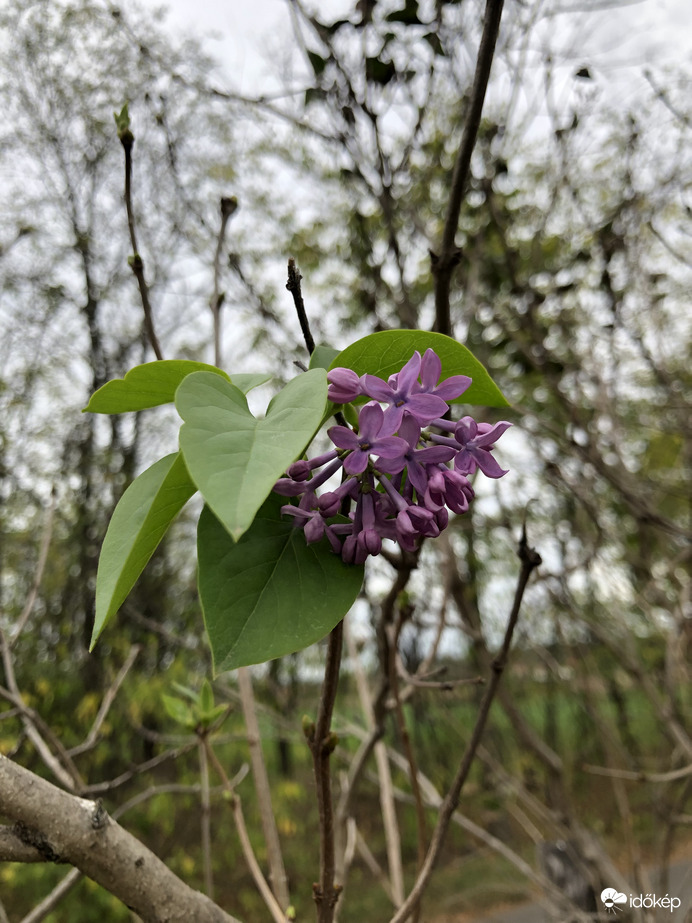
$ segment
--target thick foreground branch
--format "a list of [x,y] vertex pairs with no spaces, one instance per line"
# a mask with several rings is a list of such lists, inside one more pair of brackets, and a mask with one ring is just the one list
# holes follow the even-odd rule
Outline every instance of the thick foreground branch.
[[[108,816],[99,803],[71,795],[0,755],[0,814],[14,823],[11,835],[5,830],[2,840],[8,849],[13,839],[17,845],[16,855],[3,857],[31,861],[40,855],[44,860],[71,864],[122,901],[146,923],[240,923],[204,895],[192,889],[171,872],[159,858]],[[27,848],[22,856],[18,844]]]

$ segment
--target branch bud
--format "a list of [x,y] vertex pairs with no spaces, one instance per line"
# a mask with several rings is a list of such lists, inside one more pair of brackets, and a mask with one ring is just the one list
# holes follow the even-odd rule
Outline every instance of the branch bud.
[[303,715],[301,722],[304,736],[310,743],[314,740],[316,728],[315,723],[308,715]]

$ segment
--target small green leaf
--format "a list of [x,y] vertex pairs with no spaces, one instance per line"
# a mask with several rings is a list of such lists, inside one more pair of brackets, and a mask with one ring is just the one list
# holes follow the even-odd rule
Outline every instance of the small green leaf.
[[451,402],[493,407],[510,406],[507,401],[484,367],[466,347],[451,338],[439,333],[414,330],[389,330],[372,334],[357,341],[343,351],[332,361],[331,368],[340,367],[350,368],[360,375],[371,374],[387,380],[390,375],[398,372],[417,349],[422,355],[427,348],[432,348],[440,358],[442,365],[441,379],[462,374],[472,378],[472,384],[461,397]]
[[317,344],[310,358],[309,369],[320,368],[329,369],[334,358],[339,354],[339,350],[327,345]]
[[250,526],[257,511],[287,468],[304,450],[321,424],[327,405],[326,372],[322,369],[313,369],[293,379],[271,401],[264,419],[258,420],[250,413],[245,397],[238,388],[213,373],[198,372],[186,377],[176,392],[176,406],[184,422],[180,432],[180,446],[191,476],[207,503],[234,539],[238,539]]
[[193,715],[192,709],[179,699],[174,697],[163,694],[162,699],[164,707],[168,715],[177,723],[188,729],[194,728],[197,723]]
[[208,727],[215,723],[218,718],[225,713],[228,713],[228,706],[221,704],[214,707],[208,711],[204,711],[200,713],[200,722],[204,727]]
[[174,689],[182,696],[188,699],[196,705],[199,704],[200,696],[198,692],[191,688],[177,682],[172,683]]
[[102,547],[98,566],[95,605],[95,619],[90,648],[91,649],[110,618],[114,615],[128,595],[172,522],[184,505],[196,491],[180,454],[175,453],[160,460],[138,476],[126,490],[115,508]]
[[202,713],[210,713],[214,708],[214,694],[209,681],[205,678],[203,681],[199,698],[199,706]]
[[113,112],[118,138],[123,142],[130,141],[130,146],[134,139],[131,129],[131,125],[128,108],[128,103],[125,103],[120,112]]
[[142,410],[174,401],[176,389],[184,378],[192,372],[210,371],[230,381],[229,376],[222,370],[204,363],[187,360],[161,360],[137,366],[126,373],[124,379],[115,379],[105,384],[93,394],[84,412],[104,413],[108,414]]
[[347,565],[331,549],[327,541],[306,545],[303,529],[296,528],[288,517],[282,519],[280,511],[285,499],[272,494],[263,505],[250,528],[236,544],[206,506],[198,524],[198,586],[215,672],[267,661],[304,648],[322,638],[344,617],[359,593],[364,573],[363,566]]

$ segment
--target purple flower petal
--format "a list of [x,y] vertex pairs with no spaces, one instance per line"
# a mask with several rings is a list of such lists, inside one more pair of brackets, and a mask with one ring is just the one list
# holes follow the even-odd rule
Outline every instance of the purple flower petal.
[[485,433],[477,435],[474,441],[477,446],[482,447],[488,447],[494,444],[499,438],[512,424],[505,421],[501,421],[494,425]]
[[420,377],[423,391],[432,392],[436,387],[441,374],[441,361],[435,352],[431,348],[427,348],[424,354],[421,363]]
[[397,393],[400,394],[404,393],[409,394],[414,385],[417,381],[421,365],[421,357],[419,351],[414,351],[413,355],[398,374],[397,379]]
[[378,377],[369,374],[365,374],[362,379],[363,393],[376,400],[389,403],[394,400],[394,392],[391,386]]
[[448,411],[448,404],[443,399],[432,394],[418,393],[410,396],[406,403],[406,410],[415,417],[418,423],[423,424],[428,424],[434,419]]
[[342,426],[334,426],[328,429],[328,436],[338,448],[352,450],[357,449],[359,445],[359,441],[358,437],[353,431],[346,427]]
[[446,402],[457,398],[467,390],[472,383],[472,379],[464,375],[452,376],[440,383],[434,390],[434,394],[445,400]]
[[371,402],[363,406],[359,414],[358,423],[359,434],[358,439],[361,444],[365,441],[370,442],[374,441],[380,432],[385,414],[379,404]]

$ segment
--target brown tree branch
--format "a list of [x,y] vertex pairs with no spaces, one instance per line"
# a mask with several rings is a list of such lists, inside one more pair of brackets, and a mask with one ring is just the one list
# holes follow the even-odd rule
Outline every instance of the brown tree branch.
[[221,221],[214,258],[214,269],[213,292],[210,302],[213,319],[214,364],[219,368],[222,364],[221,341],[221,309],[226,294],[220,290],[221,259],[228,222],[238,208],[238,199],[234,196],[229,197],[222,197],[220,201]]
[[320,837],[320,880],[313,885],[313,895],[316,903],[318,923],[332,923],[336,904],[341,892],[341,886],[335,883],[335,828],[331,786],[330,757],[336,744],[336,738],[330,728],[338,685],[343,643],[343,619],[329,634],[325,666],[325,670],[316,722],[314,726],[306,729],[306,735],[313,759],[313,768],[316,781]]
[[24,607],[16,623],[11,638],[7,641],[10,650],[21,634],[31,614],[42,579],[46,564],[52,536],[54,514],[56,502],[56,488],[53,486],[42,532],[37,564],[33,583],[28,594]]
[[288,279],[286,284],[286,288],[292,295],[301,328],[307,349],[310,356],[314,352],[315,344],[311,331],[302,295],[301,284],[302,277],[294,259],[290,258],[288,261]]
[[110,818],[99,803],[69,794],[0,755],[0,812],[15,823],[15,831],[23,841],[38,849],[46,860],[70,863],[126,904],[147,923],[229,923],[239,923],[204,895],[192,889],[171,872],[157,856]]
[[470,101],[462,138],[453,171],[450,195],[439,254],[431,253],[432,268],[435,278],[435,301],[436,313],[435,330],[449,336],[453,335],[450,313],[450,290],[452,274],[459,261],[459,254],[455,242],[462,200],[466,189],[472,154],[480,125],[481,117],[502,14],[504,0],[487,0],[482,37],[480,43]]
[[248,667],[241,667],[238,671],[238,687],[246,728],[254,783],[257,796],[269,867],[269,878],[273,892],[284,913],[291,902],[275,816],[272,805],[271,788],[262,748],[251,675]]
[[[0,687],[0,695],[19,708],[26,735],[34,746],[42,761],[60,783],[72,791],[82,791],[84,784],[81,776],[63,745],[37,712],[25,704],[16,680],[12,658],[8,643],[2,630],[0,628],[0,650],[8,689]],[[58,754],[57,758],[54,751]]]
[[113,682],[104,695],[100,708],[85,740],[79,745],[68,751],[70,758],[82,753],[95,746],[98,741],[98,735],[121,686],[141,650],[141,645],[132,645],[129,653],[124,663]]
[[149,292],[144,273],[144,262],[138,250],[132,196],[131,182],[132,176],[132,149],[134,142],[134,137],[129,128],[123,131],[119,131],[119,138],[123,147],[125,156],[125,200],[129,232],[133,253],[128,261],[138,284],[144,315],[144,326],[147,337],[158,360],[163,359],[162,351],[155,330],[153,320],[153,313],[149,297]]
[[389,923],[404,923],[413,908],[417,906],[428,884],[435,864],[438,857],[452,817],[458,805],[461,791],[469,772],[486,725],[490,709],[506,665],[513,635],[517,622],[525,589],[532,571],[541,564],[540,555],[528,545],[524,526],[519,546],[521,565],[513,604],[501,648],[492,665],[492,674],[478,713],[475,726],[453,783],[441,806],[438,821],[431,840],[425,862],[406,900],[391,919]]
[[230,801],[234,819],[244,858],[259,892],[276,923],[285,923],[287,918],[286,913],[287,908],[282,909],[264,876],[255,855],[246,826],[240,798],[235,791],[236,780],[230,781],[212,746],[208,736],[205,736],[202,741],[206,751],[209,761],[221,778],[225,792]]

